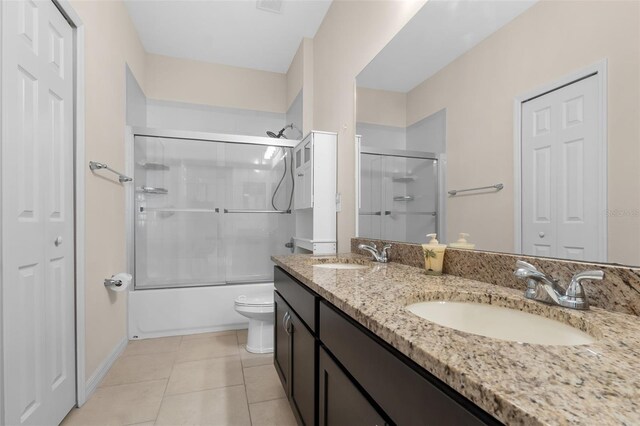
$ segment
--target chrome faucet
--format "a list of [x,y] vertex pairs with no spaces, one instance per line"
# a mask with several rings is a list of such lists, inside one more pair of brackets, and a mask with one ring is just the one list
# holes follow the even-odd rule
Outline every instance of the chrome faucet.
[[367,251],[372,254],[373,258],[376,262],[385,263],[389,262],[389,251],[393,245],[389,244],[384,245],[379,252],[375,243],[371,242],[370,245],[362,244],[358,244],[358,249]]
[[580,281],[587,280],[602,280],[605,272],[597,270],[587,271],[575,274],[566,290],[559,285],[558,281],[540,271],[534,266],[524,261],[519,260],[515,263],[517,268],[514,273],[515,277],[527,280],[527,288],[525,292],[525,298],[574,309],[586,310],[590,307],[583,287]]

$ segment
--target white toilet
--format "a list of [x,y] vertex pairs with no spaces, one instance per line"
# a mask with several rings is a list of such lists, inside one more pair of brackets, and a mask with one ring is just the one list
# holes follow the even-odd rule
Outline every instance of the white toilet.
[[274,346],[274,301],[273,292],[252,296],[241,295],[235,299],[235,310],[240,314],[250,319],[248,330],[248,335],[246,347],[247,351],[254,353],[269,353],[273,352]]

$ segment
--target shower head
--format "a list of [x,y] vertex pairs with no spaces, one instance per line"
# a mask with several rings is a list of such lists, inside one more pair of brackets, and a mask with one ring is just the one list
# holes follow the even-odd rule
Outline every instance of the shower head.
[[287,139],[287,138],[284,134],[285,130],[289,128],[293,129],[295,124],[291,123],[282,128],[278,133],[278,134],[273,133],[275,132],[267,131],[266,133],[269,137],[274,138],[282,138]]

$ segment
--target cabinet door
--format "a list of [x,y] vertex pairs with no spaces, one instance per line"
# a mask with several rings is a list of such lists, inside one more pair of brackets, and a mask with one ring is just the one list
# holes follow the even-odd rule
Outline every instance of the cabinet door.
[[384,419],[375,408],[351,381],[338,365],[334,362],[322,346],[319,350],[319,426],[326,426],[360,425],[367,426],[377,425],[381,426],[386,424]]
[[311,208],[313,204],[313,139],[310,138],[300,143],[296,148],[294,153],[295,161],[295,208],[300,209]]
[[309,426],[314,425],[315,411],[315,391],[316,387],[315,370],[315,338],[293,311],[290,315],[290,330],[291,348],[290,357],[291,361],[290,390],[290,398],[297,412],[302,424]]
[[274,311],[275,315],[274,328],[274,365],[288,397],[290,393],[289,383],[290,349],[290,345],[289,332],[287,328],[288,320],[290,313],[290,308],[277,292],[274,293]]

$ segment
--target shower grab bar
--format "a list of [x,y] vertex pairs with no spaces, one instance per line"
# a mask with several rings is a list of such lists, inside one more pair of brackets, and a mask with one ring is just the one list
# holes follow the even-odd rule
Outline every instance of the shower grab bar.
[[149,194],[159,194],[163,195],[168,194],[168,190],[164,188],[154,187],[143,186],[138,188],[138,191],[141,192]]
[[103,169],[107,170],[117,175],[118,175],[118,179],[120,183],[123,183],[132,181],[133,179],[109,167],[107,164],[93,161],[89,161],[89,167],[92,172]]
[[406,202],[415,200],[414,199],[414,196],[410,195],[405,195],[407,196],[395,196],[393,197],[393,201],[402,201]]
[[503,190],[504,186],[501,182],[497,184],[487,186],[472,188],[457,190],[452,190],[448,191],[448,195],[454,196],[461,192],[465,192],[472,191],[487,189],[494,189],[497,191]]
[[422,215],[433,216],[437,216],[437,212],[434,211],[430,212],[412,212],[392,211],[388,211],[388,210],[383,213],[386,215]]
[[240,209],[224,209],[223,212],[226,213],[261,213],[282,214],[291,214],[291,210],[260,210]]
[[193,209],[183,208],[185,209],[177,208],[152,208],[140,207],[139,210],[141,213],[146,211],[149,212],[182,212],[205,213],[218,213],[220,208],[210,209]]

